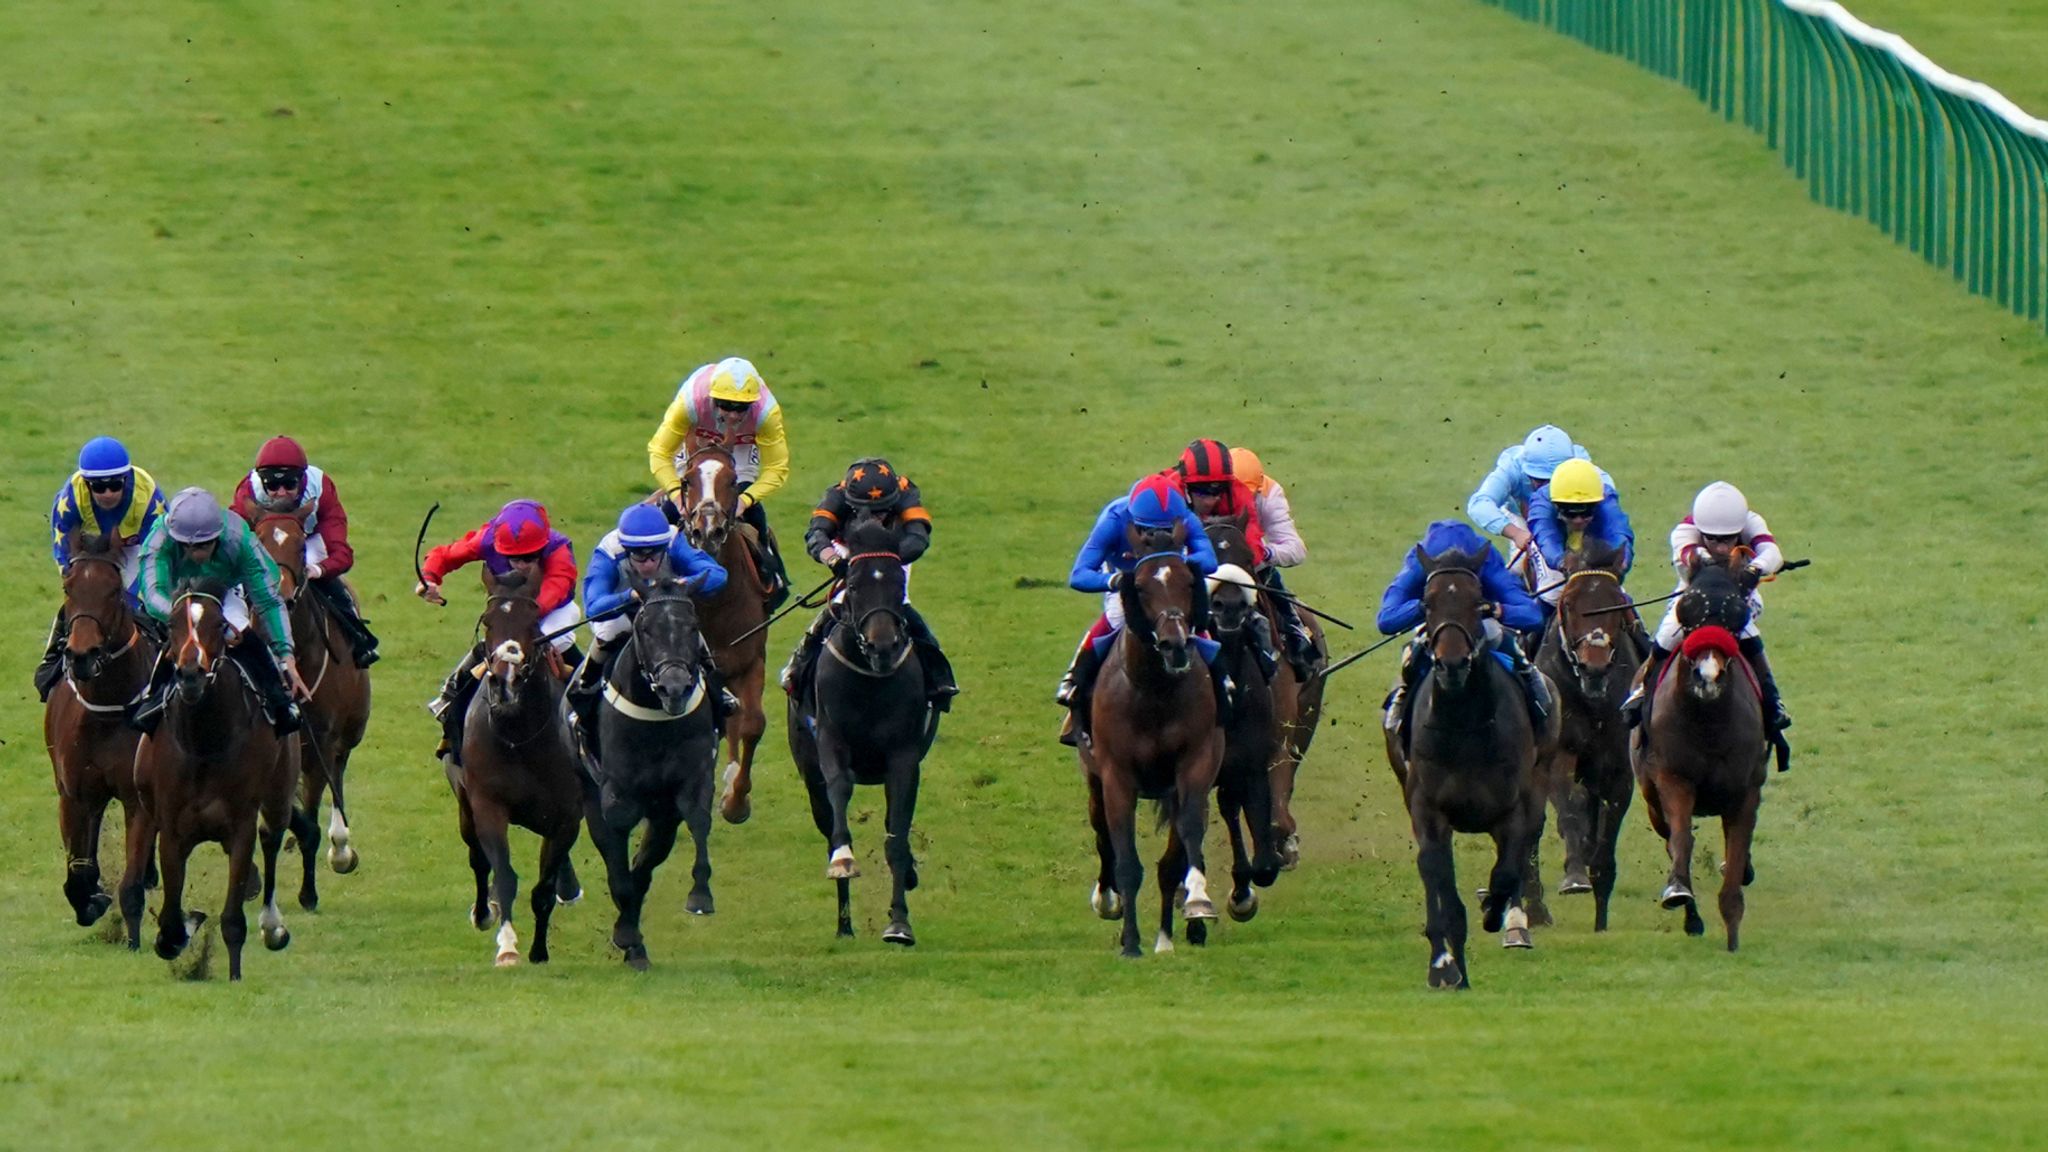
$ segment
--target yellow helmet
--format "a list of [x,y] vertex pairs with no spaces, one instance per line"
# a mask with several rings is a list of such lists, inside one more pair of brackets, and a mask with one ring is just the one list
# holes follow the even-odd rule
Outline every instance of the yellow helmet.
[[1558,465],[1549,481],[1549,493],[1552,504],[1599,504],[1604,496],[1604,486],[1599,470],[1588,460],[1573,458]]
[[1233,475],[1255,493],[1261,492],[1265,484],[1265,476],[1261,462],[1255,453],[1248,449],[1234,446],[1230,451]]
[[764,386],[762,378],[751,361],[737,357],[729,357],[719,362],[714,369],[709,389],[710,397],[714,400],[751,403],[759,400]]

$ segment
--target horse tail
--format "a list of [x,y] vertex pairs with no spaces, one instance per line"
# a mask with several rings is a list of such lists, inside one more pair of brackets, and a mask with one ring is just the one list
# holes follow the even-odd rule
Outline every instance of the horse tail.
[[1155,819],[1155,832],[1163,831],[1173,824],[1180,812],[1180,798],[1177,790],[1170,790],[1163,796],[1152,801],[1153,812]]

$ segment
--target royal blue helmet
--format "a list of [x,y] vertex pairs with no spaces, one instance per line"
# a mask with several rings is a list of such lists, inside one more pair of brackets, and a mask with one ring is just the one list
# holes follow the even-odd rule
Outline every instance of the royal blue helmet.
[[1134,523],[1144,528],[1169,528],[1183,521],[1189,512],[1186,499],[1167,476],[1162,474],[1145,477],[1131,489],[1128,501],[1129,513]]
[[131,468],[130,458],[124,446],[117,440],[111,437],[101,436],[88,441],[80,451],[78,462],[79,471],[84,477],[93,478],[125,475]]
[[673,540],[674,530],[661,510],[653,505],[641,503],[629,507],[621,514],[617,526],[621,545],[627,549],[665,547]]

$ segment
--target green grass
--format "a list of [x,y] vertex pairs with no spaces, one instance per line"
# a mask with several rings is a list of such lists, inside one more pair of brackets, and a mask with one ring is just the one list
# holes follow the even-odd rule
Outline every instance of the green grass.
[[[1852,219],[1817,208],[1755,136],[1704,114],[1688,92],[1479,5],[662,5],[13,7],[0,14],[1,171],[0,511],[16,528],[0,564],[0,1038],[0,1147],[217,1147],[227,1130],[317,1146],[1340,1147],[2008,1147],[2041,1142],[2042,948],[2039,556],[2048,342]],[[1045,698],[1094,605],[1017,578],[1059,579],[1099,505],[1199,433],[1256,446],[1290,490],[1315,555],[1292,582],[1318,605],[1361,623],[1424,522],[1454,513],[1499,448],[1544,419],[1566,424],[1619,481],[1648,541],[1708,478],[1738,481],[1809,570],[1771,586],[1766,630],[1799,727],[1796,771],[1770,784],[1742,953],[1687,939],[1654,905],[1662,848],[1631,812],[1613,934],[1595,939],[1579,903],[1524,956],[1475,940],[1471,995],[1426,993],[1419,884],[1372,715],[1392,661],[1344,672],[1302,783],[1306,863],[1208,949],[1122,964],[1083,899],[1094,868],[1081,786]],[[412,534],[431,500],[451,533],[516,493],[542,496],[585,549],[645,482],[641,446],[682,371],[731,351],[753,355],[789,408],[798,477],[770,512],[791,539],[807,503],[854,454],[885,451],[921,483],[939,526],[916,589],[969,689],[929,761],[915,842],[926,864],[914,955],[883,951],[879,796],[860,796],[859,942],[835,944],[820,848],[773,718],[752,823],[714,833],[718,916],[685,923],[677,871],[658,877],[649,932],[657,969],[636,978],[608,952],[602,895],[560,915],[554,964],[505,974],[463,918],[469,882],[423,701],[469,632],[473,593],[440,613],[409,599]],[[189,984],[70,925],[30,674],[56,594],[40,519],[79,442],[111,429],[166,483],[226,486],[275,430],[298,433],[348,494],[368,610],[386,640],[371,735],[352,777],[361,872],[333,878],[285,954],[252,953],[244,985]],[[191,902],[216,907],[223,869],[208,849]],[[1965,75],[1972,45],[1922,46]],[[1461,853],[1461,885],[1484,876],[1478,844]]]

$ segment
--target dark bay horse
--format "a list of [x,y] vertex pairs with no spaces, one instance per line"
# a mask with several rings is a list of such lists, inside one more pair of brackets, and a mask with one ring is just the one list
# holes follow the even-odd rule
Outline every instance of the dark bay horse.
[[1452,845],[1452,833],[1486,833],[1495,841],[1496,857],[1482,905],[1485,931],[1507,930],[1526,942],[1526,915],[1519,905],[1524,872],[1543,829],[1545,793],[1537,773],[1538,751],[1555,733],[1534,732],[1518,678],[1482,644],[1485,598],[1479,574],[1484,556],[1453,551],[1430,557],[1418,547],[1415,554],[1426,574],[1424,634],[1433,666],[1415,690],[1405,764],[1397,740],[1389,736],[1389,759],[1403,783],[1425,895],[1426,933],[1432,949],[1427,981],[1432,988],[1469,988],[1465,951],[1467,935],[1466,911],[1457,891]]
[[337,874],[351,873],[360,863],[347,822],[343,783],[350,757],[363,738],[372,706],[368,670],[356,666],[350,641],[318,595],[307,593],[304,527],[294,515],[269,515],[257,521],[254,537],[278,566],[281,594],[287,604],[295,651],[311,696],[304,710],[306,724],[299,735],[301,775],[291,824],[302,862],[302,882],[297,900],[307,911],[317,909],[316,856],[321,836],[319,814],[322,792],[332,793],[332,812],[328,827],[330,865]]
[[538,874],[531,896],[536,936],[527,958],[535,964],[548,961],[547,932],[560,885],[573,888],[568,861],[582,824],[584,795],[568,725],[560,709],[562,670],[558,653],[541,639],[539,602],[526,590],[526,580],[516,573],[502,578],[485,577],[490,599],[478,625],[483,641],[482,687],[472,699],[464,721],[460,766],[448,768],[458,801],[459,825],[477,885],[470,917],[473,926],[486,932],[497,923],[495,963],[502,967],[519,963],[518,939],[514,926],[518,881],[511,859],[508,829],[514,823],[542,837]]
[[676,497],[683,514],[683,529],[691,544],[713,556],[729,574],[722,589],[703,603],[700,613],[704,638],[711,646],[717,668],[741,706],[726,719],[723,734],[728,756],[719,801],[722,816],[733,825],[745,822],[751,815],[751,771],[755,752],[766,728],[763,693],[765,679],[767,630],[760,627],[767,617],[765,584],[738,516],[737,472],[729,448],[712,445],[692,453],[678,471],[683,487]]
[[[650,964],[639,921],[655,869],[667,859],[676,844],[679,826],[687,822],[696,849],[693,882],[685,907],[693,915],[713,913],[708,845],[719,738],[708,693],[714,689],[699,675],[699,637],[695,605],[683,582],[665,574],[648,581],[628,571],[627,580],[640,601],[629,638],[608,673],[598,719],[599,754],[585,798],[585,822],[606,864],[610,893],[618,913],[611,939],[631,968],[645,971]],[[636,856],[628,857],[630,832],[644,820],[647,827]]]
[[1155,952],[1171,951],[1175,888],[1186,888],[1184,914],[1191,923],[1190,943],[1202,942],[1193,924],[1217,916],[1207,889],[1202,848],[1209,803],[1224,755],[1224,733],[1217,723],[1213,675],[1198,654],[1191,629],[1196,577],[1179,550],[1182,533],[1176,528],[1170,550],[1144,555],[1120,588],[1125,618],[1105,659],[1092,697],[1091,728],[1077,749],[1089,790],[1090,821],[1095,831],[1100,868],[1091,903],[1102,919],[1122,919],[1121,954],[1130,959],[1141,955],[1135,900],[1144,873],[1136,842],[1136,810],[1140,798],[1158,800],[1160,821],[1168,830],[1167,850],[1159,862],[1161,917]]
[[[1291,808],[1299,768],[1318,728],[1326,680],[1318,675],[1302,683],[1291,663],[1282,659],[1272,682],[1275,719],[1280,736],[1269,773],[1275,839],[1283,871],[1297,867],[1300,855],[1298,825]],[[1245,531],[1248,514],[1205,520],[1205,529],[1221,563],[1236,564],[1251,574],[1258,571]],[[1281,621],[1272,593],[1260,591],[1257,598],[1277,644],[1284,644]],[[1316,649],[1327,657],[1326,642],[1322,627],[1312,615],[1300,614]]]
[[154,875],[149,842],[137,843],[137,835],[147,827],[133,775],[139,733],[123,721],[125,712],[143,693],[159,649],[131,612],[123,578],[119,537],[74,534],[69,542],[71,561],[63,575],[64,617],[67,622],[64,678],[49,696],[43,728],[58,793],[58,817],[67,860],[63,892],[80,927],[97,923],[114,902],[102,883],[99,856],[104,813],[112,799],[122,803],[128,850],[140,867]]
[[[1256,591],[1237,581],[1250,582],[1249,572],[1229,563],[1218,569],[1219,580],[1211,595],[1213,633],[1221,648],[1219,664],[1229,672],[1236,690],[1223,727],[1224,751],[1215,786],[1216,802],[1229,836],[1232,853],[1232,884],[1226,908],[1233,919],[1243,923],[1255,917],[1260,903],[1255,886],[1269,887],[1278,876],[1280,860],[1274,849],[1275,832],[1270,771],[1281,741],[1274,710],[1274,690],[1262,676],[1249,620],[1259,609]],[[1206,934],[1206,927],[1198,920],[1187,925],[1191,941]],[[1248,856],[1245,845],[1247,829],[1253,850]]]
[[1753,672],[1739,654],[1736,640],[1748,623],[1748,600],[1732,574],[1748,559],[1747,549],[1737,549],[1726,565],[1711,564],[1698,568],[1678,604],[1678,620],[1687,632],[1682,645],[1662,666],[1659,682],[1652,686],[1647,725],[1639,727],[1632,751],[1635,771],[1654,830],[1666,841],[1671,867],[1660,901],[1665,909],[1684,908],[1686,934],[1698,936],[1705,930],[1691,886],[1695,816],[1720,816],[1724,839],[1723,875],[1718,900],[1729,952],[1737,949],[1745,903],[1743,889],[1754,879],[1751,852],[1769,750],[1759,688]]
[[905,894],[918,886],[919,878],[910,838],[924,757],[936,736],[939,715],[925,695],[923,670],[903,612],[907,578],[894,531],[866,519],[849,530],[845,539],[852,552],[846,562],[836,624],[816,665],[808,691],[792,696],[788,708],[789,746],[809,795],[813,819],[828,845],[827,877],[837,885],[837,935],[852,937],[848,882],[860,874],[852,847],[847,812],[856,784],[883,786],[885,798],[885,854],[894,880],[889,921],[882,940],[906,946],[915,945]]
[[[1584,554],[1570,552],[1562,562],[1566,580],[1559,594],[1556,618],[1545,634],[1535,662],[1556,688],[1560,734],[1541,766],[1566,852],[1561,894],[1592,892],[1595,898],[1595,932],[1607,931],[1610,901],[1616,878],[1616,846],[1635,785],[1628,754],[1627,725],[1619,710],[1640,665],[1625,619],[1631,602],[1622,587],[1621,551],[1595,541]],[[1537,903],[1543,893],[1540,870],[1534,857],[1528,884],[1531,921],[1541,924],[1549,920]]]
[[[228,655],[228,625],[222,609],[223,587],[204,581],[179,587],[170,618],[167,652],[177,675],[160,726],[140,741],[135,772],[158,844],[163,885],[155,950],[166,961],[181,955],[201,917],[188,921],[183,908],[186,867],[191,851],[201,842],[220,842],[230,860],[220,934],[229,952],[231,981],[241,979],[241,956],[248,929],[244,911],[254,850],[260,840],[262,859],[260,927],[266,949],[284,949],[291,940],[275,901],[276,859],[289,823],[293,788],[299,772],[297,741],[279,737],[261,709],[259,693],[235,658]],[[139,875],[132,884],[125,876],[120,898],[132,948],[139,943],[143,896]]]

